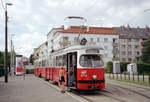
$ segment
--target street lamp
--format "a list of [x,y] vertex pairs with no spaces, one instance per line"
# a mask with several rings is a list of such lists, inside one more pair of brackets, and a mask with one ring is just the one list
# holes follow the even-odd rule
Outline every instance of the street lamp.
[[15,36],[15,34],[11,34],[10,43],[11,55],[11,72],[14,68],[14,47],[13,40],[13,36]]
[[5,70],[5,78],[4,76],[5,80],[5,83],[9,82],[8,81],[8,32],[7,25],[8,21],[7,12],[7,8],[8,4],[9,6],[13,5],[10,3],[6,3],[5,6],[5,64],[4,62]]

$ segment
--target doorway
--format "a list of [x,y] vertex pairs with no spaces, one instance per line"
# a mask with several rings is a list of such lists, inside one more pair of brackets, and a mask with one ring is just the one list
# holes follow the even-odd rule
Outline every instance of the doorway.
[[70,87],[75,87],[76,89],[77,84],[76,86],[77,82],[77,52],[71,52],[73,53],[68,53],[67,56],[67,73],[68,71],[67,78],[67,86]]

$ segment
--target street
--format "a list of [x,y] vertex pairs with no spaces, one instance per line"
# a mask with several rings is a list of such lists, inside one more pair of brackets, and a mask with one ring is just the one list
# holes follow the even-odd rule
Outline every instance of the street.
[[141,102],[141,101],[145,102],[149,102],[150,100],[150,87],[147,87],[139,85],[123,82],[116,81],[114,80],[110,80],[106,78],[106,87],[104,90],[92,92],[82,92],[77,91],[67,92],[64,94],[61,93],[59,87],[50,83],[49,81],[45,81],[41,78],[36,77],[33,75],[27,75],[25,81],[23,77],[24,76],[17,76],[11,77],[9,75],[9,81],[8,83],[4,83],[3,80],[4,80],[2,76],[0,79],[0,102],[45,102],[57,102],[61,100],[61,102],[101,102],[99,101],[108,102]]

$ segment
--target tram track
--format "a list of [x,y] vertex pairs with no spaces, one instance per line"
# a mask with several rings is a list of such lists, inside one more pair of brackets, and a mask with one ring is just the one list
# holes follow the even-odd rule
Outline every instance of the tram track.
[[117,85],[110,84],[112,85],[110,86],[116,86],[122,89],[127,90],[136,94],[144,97],[148,99],[150,99],[150,97],[141,93],[131,89],[127,88]]
[[112,95],[112,93],[104,89],[104,90],[99,91],[89,92],[85,91],[84,93],[73,91],[72,92],[77,95],[79,95],[79,96],[84,98],[88,100],[90,102],[95,102],[95,101],[90,99],[90,95],[91,97],[94,96],[98,98],[100,97],[98,96],[104,96],[108,98],[110,98],[116,101],[123,102],[127,102],[124,100],[120,99],[115,96]]

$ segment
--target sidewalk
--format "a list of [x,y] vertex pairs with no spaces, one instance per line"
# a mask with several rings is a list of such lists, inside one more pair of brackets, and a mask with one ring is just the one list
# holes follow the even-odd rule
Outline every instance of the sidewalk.
[[33,75],[27,75],[25,81],[23,77],[24,76],[17,76],[11,77],[13,76],[9,76],[8,81],[8,83],[4,83],[4,77],[1,77],[0,80],[0,102],[80,102],[70,96],[66,94],[64,94],[53,88],[45,84],[40,80]]

